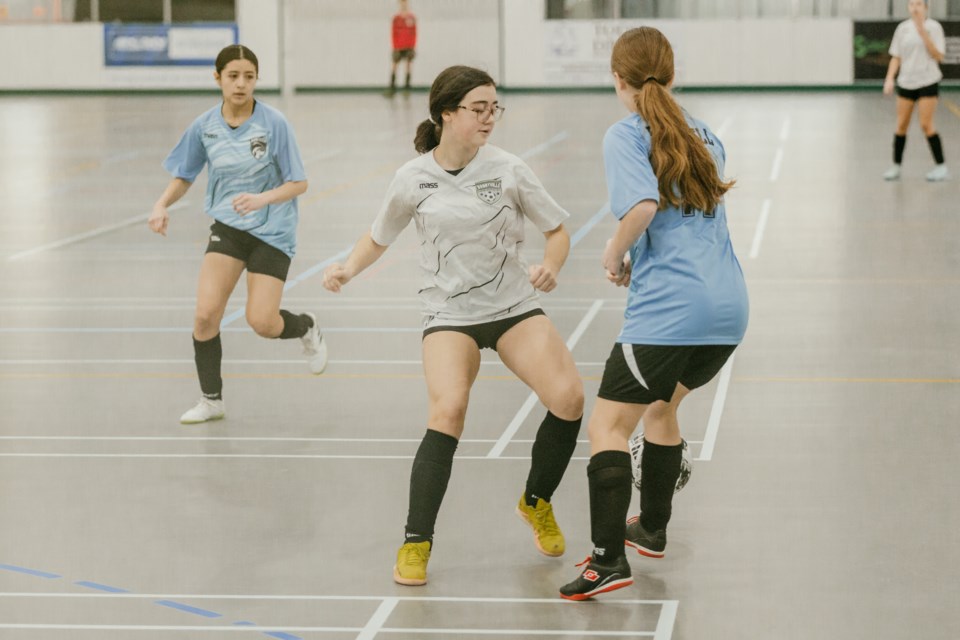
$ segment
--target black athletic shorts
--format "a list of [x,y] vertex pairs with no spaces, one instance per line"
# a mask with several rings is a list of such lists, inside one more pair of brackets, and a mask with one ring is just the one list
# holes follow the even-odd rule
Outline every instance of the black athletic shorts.
[[291,258],[282,251],[259,239],[247,232],[235,229],[216,220],[210,227],[211,232],[206,253],[220,253],[237,259],[244,262],[246,268],[249,273],[257,273],[274,277],[285,282],[291,263]]
[[598,397],[619,402],[639,404],[649,404],[657,400],[670,401],[678,383],[691,390],[706,384],[719,372],[736,348],[736,345],[704,345],[682,346],[660,345],[634,345],[615,343],[605,366]]
[[403,49],[392,50],[392,62],[397,63],[403,60],[413,61],[415,57],[415,50],[412,48],[407,48]]
[[465,334],[474,339],[479,349],[489,348],[495,350],[498,340],[511,328],[527,318],[545,314],[542,309],[535,309],[525,313],[505,319],[465,326],[437,326],[426,329],[423,333],[423,338],[432,333],[443,331],[452,331]]
[[897,94],[901,97],[916,102],[918,99],[928,97],[939,97],[939,83],[935,83],[933,84],[916,89],[907,89],[897,86]]

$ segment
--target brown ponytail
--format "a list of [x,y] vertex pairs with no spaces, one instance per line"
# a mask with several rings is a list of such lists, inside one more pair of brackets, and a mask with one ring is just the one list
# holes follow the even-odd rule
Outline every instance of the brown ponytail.
[[634,99],[635,109],[649,126],[651,135],[651,165],[658,180],[661,209],[669,206],[688,208],[709,212],[715,209],[724,195],[733,185],[734,181],[723,181],[718,174],[717,166],[702,140],[689,126],[680,107],[672,97],[667,87],[674,75],[673,53],[669,43],[662,33],[651,27],[640,27],[623,33],[614,46],[611,61],[612,70],[630,86],[637,90]]

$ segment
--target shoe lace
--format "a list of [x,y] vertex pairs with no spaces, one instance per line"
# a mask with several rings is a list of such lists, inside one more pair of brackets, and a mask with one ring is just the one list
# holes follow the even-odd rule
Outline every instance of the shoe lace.
[[404,545],[403,564],[410,565],[422,564],[426,562],[427,558],[426,550],[422,546],[414,544]]
[[547,503],[544,508],[535,510],[534,514],[540,533],[555,536],[560,534],[560,530],[553,516],[551,503]]
[[575,564],[576,567],[580,567],[585,565],[592,561],[592,555],[588,555],[584,560],[580,562]]

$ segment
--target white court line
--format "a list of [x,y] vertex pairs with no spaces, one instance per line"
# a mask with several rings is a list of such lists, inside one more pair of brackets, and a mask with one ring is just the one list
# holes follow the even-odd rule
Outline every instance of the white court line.
[[[418,443],[422,441],[422,437],[412,438],[348,438],[326,437],[254,437],[212,436],[208,437],[200,436],[23,436],[8,435],[0,437],[0,441],[112,441],[135,442],[158,441],[201,441],[205,442],[214,441],[237,442],[306,442],[386,444],[391,443]],[[486,444],[498,442],[494,439],[469,439],[465,438],[459,440],[459,444]],[[513,439],[513,443],[534,443],[533,439]],[[589,443],[588,439],[577,439],[576,443],[583,444]],[[691,444],[699,444],[703,441],[691,440],[686,441]]]
[[777,149],[776,153],[771,170],[769,180],[772,182],[776,182],[779,176],[782,162],[784,154],[783,148],[781,147]]
[[[499,457],[539,399],[532,391],[522,406],[486,457],[494,458]],[[603,305],[603,300],[596,300],[590,309],[573,332],[567,342],[567,347],[571,352],[589,325],[595,317]]]
[[[89,231],[13,254],[5,258],[9,262],[15,261],[45,251],[58,248],[72,244],[140,223],[146,223],[150,214],[140,214],[113,224],[98,227]],[[187,205],[190,201],[181,201],[169,207],[168,211],[179,209]]]
[[373,640],[382,627],[386,620],[400,601],[396,597],[391,598],[386,598],[377,609],[358,636],[356,640]]
[[[193,359],[185,358],[181,359],[0,359],[0,366],[51,365],[81,365],[100,364],[123,365],[185,365],[196,366]],[[338,365],[394,365],[399,366],[422,365],[422,360],[418,359],[402,360],[385,360],[343,359],[341,360],[328,360],[329,364]],[[222,363],[226,365],[284,365],[303,366],[304,359],[223,359]],[[594,362],[586,361],[575,363],[579,367],[587,367],[604,366],[605,362],[599,361]],[[479,363],[483,366],[492,366],[505,367],[500,360],[484,360]]]
[[[15,592],[0,592],[0,598],[56,598],[131,599],[189,600],[252,600],[275,601],[381,601],[389,599],[405,602],[437,602],[503,604],[552,604],[568,606],[586,606],[558,598],[459,597],[455,596],[388,596],[366,595],[324,595],[302,594],[281,595],[271,594],[159,594],[113,593],[107,592],[87,593]],[[605,599],[601,602],[609,604],[648,605],[674,605],[679,601],[673,600],[614,599]]]
[[771,199],[767,198],[763,202],[758,223],[753,239],[750,250],[749,256],[752,260],[758,257],[760,248],[768,219],[772,203]]
[[[0,624],[0,629],[39,630],[60,630],[83,631],[91,630],[106,631],[225,632],[229,631],[249,633],[255,631],[266,633],[311,632],[363,632],[361,627],[334,627],[312,626],[300,627],[232,626],[220,625],[198,626],[129,625],[81,624]],[[585,638],[594,637],[653,637],[655,632],[607,631],[512,629],[426,628],[380,628],[378,633],[415,634],[440,634],[450,636],[462,635],[531,636],[564,636]],[[374,637],[361,634],[358,638]]]
[[784,120],[780,133],[780,140],[784,141],[788,140],[790,132],[791,124],[791,120],[788,115]]
[[722,138],[732,123],[733,119],[733,116],[728,116],[723,122],[714,132],[717,138]]
[[730,381],[735,354],[732,354],[720,372],[719,384],[716,391],[699,457],[694,460],[707,461],[712,459],[714,449],[727,394]]
[[654,636],[654,640],[670,640],[675,623],[678,606],[678,601],[675,600],[671,601],[664,601],[662,605],[660,614]]
[[[228,459],[232,458],[241,459],[306,459],[357,460],[413,460],[415,455],[375,455],[353,454],[210,454],[206,453],[186,454],[132,453],[0,453],[1,458],[116,458],[147,459],[151,458],[162,459],[216,459],[221,458]],[[489,456],[465,456],[457,455],[456,460],[469,460],[473,461],[490,460]],[[497,456],[495,460],[531,460],[530,456]],[[570,459],[585,461],[590,457],[574,457]]]
[[527,160],[545,151],[554,145],[568,138],[570,134],[565,130],[556,134],[546,141],[526,151],[519,156],[525,160]]

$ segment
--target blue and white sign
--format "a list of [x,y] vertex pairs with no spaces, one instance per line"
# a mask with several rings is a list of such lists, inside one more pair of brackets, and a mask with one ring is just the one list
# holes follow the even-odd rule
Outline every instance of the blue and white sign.
[[104,23],[104,52],[106,66],[198,66],[213,65],[221,48],[238,42],[237,24],[228,23],[178,24],[174,25],[148,24]]

